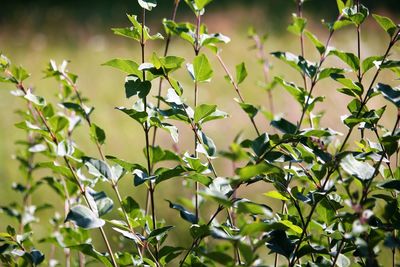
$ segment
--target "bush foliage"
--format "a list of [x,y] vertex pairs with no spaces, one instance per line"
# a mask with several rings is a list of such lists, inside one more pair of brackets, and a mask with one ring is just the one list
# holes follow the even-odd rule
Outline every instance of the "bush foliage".
[[[338,15],[334,22],[324,22],[329,38],[324,42],[307,29],[307,21],[302,14],[303,0],[297,0],[298,8],[288,29],[301,46],[300,54],[277,50],[267,55],[263,47],[264,39],[253,30],[249,30],[249,35],[254,41],[265,77],[262,87],[270,100],[265,107],[246,102],[239,87],[249,74],[244,63],[239,63],[233,73],[224,62],[220,48],[231,40],[221,33],[209,33],[202,21],[211,0],[174,0],[172,19],[164,19],[165,34],[151,34],[145,19],[157,5],[156,0],[137,0],[142,10],[140,16],[128,15],[129,27],[111,29],[115,34],[131,39],[137,46],[140,60],[114,58],[103,64],[126,73],[125,94],[132,104],[128,107],[117,107],[115,112],[128,117],[142,128],[145,164],[128,162],[103,151],[107,133],[91,117],[94,109],[78,88],[77,75],[69,71],[66,60],[59,65],[52,60],[45,70],[45,78],[58,80],[57,103],[49,102],[24,84],[29,72],[13,63],[2,53],[0,60],[1,82],[15,84],[15,90],[10,92],[25,103],[18,112],[21,120],[14,125],[26,134],[26,139],[17,141],[18,149],[16,156],[24,180],[14,184],[15,201],[0,207],[5,215],[15,218],[16,224],[0,234],[0,259],[4,266],[31,266],[44,265],[83,266],[92,262],[102,266],[348,266],[379,266],[379,254],[390,255],[394,267],[400,244],[400,215],[398,195],[400,188],[400,170],[398,162],[400,132],[398,128],[400,114],[393,118],[386,112],[386,106],[370,105],[373,98],[383,98],[397,110],[400,106],[400,89],[393,86],[393,82],[380,80],[381,72],[391,72],[394,79],[400,79],[400,62],[391,56],[400,39],[400,26],[387,17],[373,14],[359,1],[337,1]],[[237,94],[236,101],[248,118],[248,127],[254,128],[254,136],[244,136],[239,133],[226,150],[217,149],[205,126],[208,122],[226,118],[228,114],[212,103],[202,103],[199,88],[211,81],[217,68],[225,72],[228,83]],[[325,98],[314,94],[323,79],[334,80],[337,93],[346,95],[348,112],[340,118],[348,131],[342,133],[319,124],[323,114],[315,112],[315,107]],[[178,246],[168,238],[175,225],[157,215],[159,209],[154,199],[164,182],[172,178],[177,187],[191,188],[193,195],[188,199],[167,196],[170,212],[187,222],[179,235],[191,236],[191,243],[184,247]],[[31,198],[42,185],[51,188],[65,205],[65,210],[55,210],[48,223],[49,235],[38,236],[32,230],[41,211],[52,207],[51,203],[36,205]],[[361,28],[366,19],[373,19],[387,34],[387,40],[382,40],[385,53],[361,58]],[[163,130],[170,134],[172,142],[179,142],[178,126],[190,129],[194,144],[192,150],[181,153],[167,149],[157,142],[157,132]],[[287,90],[300,107],[297,122],[292,122],[277,113],[271,90]],[[344,26],[355,32],[356,54],[331,47],[332,39]],[[270,56],[285,63],[299,74],[303,84],[297,84],[282,76],[270,77]],[[131,179],[133,186],[147,189],[146,205],[142,206],[130,195],[121,195],[119,186],[121,179]],[[270,185],[263,202],[240,197],[240,189],[251,184]],[[74,132],[79,127],[85,128],[98,152],[97,156],[89,155],[80,149]],[[190,60],[168,53],[172,38],[182,38],[193,51],[194,59]],[[175,21],[178,4],[187,4],[193,12],[195,23]],[[235,175],[229,176],[214,166],[215,158],[231,160]],[[314,45],[320,57],[316,62],[306,59],[304,44],[307,40]],[[192,88],[184,88],[176,71],[184,67],[193,82]],[[273,128],[264,133],[255,120],[255,116],[264,116]],[[148,42],[165,42],[165,51],[148,51]],[[91,238],[99,234],[107,251],[101,251]],[[112,196],[98,189],[100,184],[107,184],[113,191]],[[345,65],[327,64],[327,57],[336,58]],[[271,208],[270,203],[275,200],[282,204],[278,209]],[[386,114],[392,125],[384,126],[382,121]],[[210,57],[214,57],[220,66],[212,66]],[[37,250],[39,244],[45,244],[46,251]],[[210,207],[207,213],[199,207]],[[110,213],[114,208],[119,213]]]

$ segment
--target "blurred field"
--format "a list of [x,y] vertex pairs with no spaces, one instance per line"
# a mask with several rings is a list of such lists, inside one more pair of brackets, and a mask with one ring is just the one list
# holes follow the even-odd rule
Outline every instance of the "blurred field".
[[[115,70],[100,65],[111,58],[132,58],[139,61],[140,54],[138,45],[127,39],[115,36],[107,29],[79,29],[79,22],[56,25],[54,29],[33,30],[29,28],[15,28],[11,25],[3,25],[0,35],[0,50],[16,64],[20,64],[29,70],[33,76],[26,83],[35,89],[37,93],[53,100],[58,89],[55,81],[43,79],[43,71],[50,58],[60,62],[64,59],[71,60],[69,70],[79,75],[78,85],[84,96],[90,99],[89,104],[95,106],[93,120],[107,131],[106,153],[134,162],[144,162],[142,151],[144,138],[140,128],[125,115],[114,110],[115,106],[128,106],[132,101],[125,100],[123,85],[124,75]],[[267,93],[257,86],[257,81],[263,80],[262,70],[255,56],[257,51],[249,49],[254,43],[246,37],[247,27],[254,23],[259,32],[263,33],[271,27],[261,11],[256,9],[234,8],[215,13],[211,8],[204,21],[209,27],[210,32],[221,32],[231,37],[232,41],[223,48],[222,57],[233,72],[235,64],[245,61],[250,75],[241,88],[247,102],[267,106]],[[232,87],[225,81],[223,70],[211,53],[207,52],[213,62],[215,75],[211,85],[202,85],[200,89],[200,102],[214,103],[230,114],[230,118],[214,123],[210,123],[206,130],[216,143],[219,149],[226,149],[237,133],[242,130],[244,138],[254,138],[255,135],[246,117],[233,99],[236,95]],[[23,137],[20,130],[13,126],[19,118],[14,112],[17,108],[23,108],[24,103],[8,93],[9,86],[1,84],[0,89],[0,177],[1,181],[0,198],[0,206],[5,205],[11,201],[19,201],[10,187],[13,182],[20,181],[17,162],[11,158],[17,147],[13,141]],[[318,105],[317,110],[326,110],[326,114],[322,122],[322,127],[330,127],[342,132],[346,131],[340,123],[340,116],[346,114],[346,105],[348,98],[338,93],[336,84],[324,81],[316,88],[316,94],[327,96],[325,102]],[[181,180],[173,179],[157,190],[158,215],[174,225],[176,214],[168,209],[166,199],[176,200],[177,197],[191,195],[189,190],[183,192],[175,184],[181,184]],[[362,56],[379,55],[385,51],[387,37],[370,19],[362,32]],[[272,92],[277,113],[283,113],[286,118],[294,122],[298,121],[300,114],[300,108],[283,89],[278,87]],[[299,54],[298,37],[285,33],[274,33],[269,36],[266,45],[267,52],[282,50]],[[349,28],[335,35],[332,45],[343,50],[355,51],[355,29]],[[288,80],[300,83],[300,77],[275,59],[270,59],[273,66],[272,75],[282,75]],[[82,125],[75,139],[80,147],[91,155],[97,156],[95,148],[89,141],[86,125]],[[134,188],[131,177],[124,178],[123,195],[130,194],[139,202],[144,203],[144,188]],[[43,186],[35,195],[35,201],[47,201],[59,208],[63,205],[54,193]],[[192,59],[194,53],[187,44],[174,38],[170,53]],[[180,140],[178,147],[181,153],[192,149],[192,136],[190,130],[180,125]],[[238,192],[242,196],[251,195],[265,201],[272,206],[279,204],[263,198],[262,193],[268,190],[267,184],[264,188],[248,188]],[[186,72],[182,69],[177,76],[181,77],[185,90],[185,97],[192,103],[193,87]],[[309,28],[325,42],[327,31],[321,26],[318,18],[309,20]],[[232,176],[232,168],[230,163],[224,160],[217,160],[217,166],[220,176]],[[54,211],[49,211],[43,215],[41,224],[35,229],[39,236],[50,228],[45,217]],[[263,131],[272,132],[269,122],[259,113],[257,123]],[[170,148],[173,142],[167,134],[160,131],[158,143]],[[395,111],[389,106],[383,124],[388,126],[393,124]],[[309,42],[306,42],[306,55],[311,60],[316,60],[318,55]],[[147,56],[155,49],[161,55],[163,50],[163,42],[156,42],[147,49]],[[0,214],[0,232],[8,225],[9,220]],[[393,76],[386,72],[380,77],[388,83],[393,83]],[[374,105],[381,106],[387,103],[380,97],[375,100]],[[186,240],[181,237],[176,241],[184,245],[190,236]],[[172,234],[189,225],[178,224],[179,226]],[[160,28],[155,19],[151,21],[156,30]],[[152,91],[153,96],[158,91],[156,82]],[[108,25],[111,27],[128,25],[128,19],[121,25]],[[282,24],[287,24],[290,19],[282,19]],[[187,18],[187,14],[178,18],[178,21]],[[399,48],[394,53],[393,57],[399,56]],[[334,62],[330,58],[327,64]],[[206,214],[210,210],[202,210]]]

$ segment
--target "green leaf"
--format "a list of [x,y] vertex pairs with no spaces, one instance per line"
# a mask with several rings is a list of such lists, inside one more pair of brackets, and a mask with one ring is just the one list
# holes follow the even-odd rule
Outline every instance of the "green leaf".
[[139,111],[134,109],[127,109],[124,107],[117,107],[116,109],[123,112],[133,119],[137,121],[138,122],[143,125],[147,120],[148,113],[147,115],[147,113],[143,111]]
[[151,60],[154,67],[158,70],[162,69],[164,75],[168,75],[169,73],[179,69],[185,60],[184,58],[175,56],[158,57],[156,53],[153,53]]
[[139,71],[139,64],[134,61],[125,59],[121,59],[115,58],[117,59],[113,59],[102,64],[104,66],[108,66],[116,68],[128,74],[130,74],[134,75],[138,77],[142,80],[142,71]]
[[213,179],[208,176],[196,173],[192,174],[190,174],[184,178],[189,179],[198,182],[201,184],[205,185],[203,186],[208,186],[212,183]]
[[149,11],[153,10],[151,9],[157,6],[157,1],[155,0],[138,0],[139,5],[143,8]]
[[253,105],[248,103],[244,103],[239,100],[240,99],[235,98],[234,100],[239,104],[242,109],[250,118],[254,118],[258,113],[259,109]]
[[376,87],[378,91],[380,91],[385,98],[391,102],[396,105],[397,109],[398,108],[400,107],[400,89],[396,87],[394,88],[388,85],[380,83],[378,83],[377,87]]
[[[150,146],[149,149],[150,159],[151,165],[155,165],[157,163],[164,161],[177,161],[179,162],[181,160],[179,156],[173,152],[169,150],[164,149],[159,146]],[[147,156],[146,152],[145,153]]]
[[239,250],[244,259],[246,266],[251,266],[256,257],[255,256],[254,254],[251,246],[246,244],[242,242],[241,241],[238,245]]
[[322,68],[318,75],[318,81],[332,76],[332,75],[336,75],[344,73],[344,70],[340,68]]
[[150,176],[145,172],[143,170],[137,169],[138,170],[134,170],[133,173],[134,179],[133,179],[135,187],[136,186],[138,186],[148,181],[156,179],[157,176],[154,175]]
[[265,215],[269,217],[272,217],[272,209],[266,205],[262,204],[255,203],[244,199],[241,199],[241,200],[234,203],[237,205],[237,213],[251,214],[256,215]]
[[195,3],[197,8],[200,11],[201,10],[207,5],[214,0],[194,0]]
[[360,4],[359,6],[355,5],[351,7],[348,7],[343,10],[343,12],[346,16],[349,19],[357,26],[361,25],[369,15],[369,10],[364,5]]
[[340,83],[346,87],[337,90],[345,94],[356,97],[360,97],[363,93],[364,89],[362,84],[358,82],[356,82],[350,79],[346,78],[345,77],[345,76],[339,74],[337,75],[331,75],[331,77],[336,81]]
[[275,77],[275,79],[273,79],[283,87],[296,99],[299,104],[303,106],[306,99],[306,95],[304,89],[300,87],[299,88],[296,84],[287,82],[283,80],[283,79],[279,77]]
[[35,105],[41,107],[45,106],[46,104],[46,102],[44,98],[39,96],[33,95],[30,89],[28,89],[24,98],[31,102]]
[[109,267],[113,267],[113,266],[110,261],[109,261],[107,256],[95,250],[92,244],[80,244],[78,245],[72,245],[67,247],[71,249],[71,250],[75,250],[80,252],[88,256],[92,257],[102,263],[104,266]]
[[154,238],[157,238],[155,239],[159,240],[164,236],[166,235],[168,231],[172,230],[175,226],[163,226],[165,227],[158,228],[154,230],[148,235],[148,239],[150,240]]
[[383,59],[383,56],[372,56],[365,58],[362,63],[362,69],[363,73],[365,73],[369,70],[375,66],[375,67],[379,68]]
[[356,160],[352,154],[348,154],[346,157],[341,160],[340,165],[344,171],[350,175],[354,175],[355,176],[361,180],[364,181],[372,179],[375,172],[375,168],[370,165],[370,164]]
[[103,144],[104,144],[106,137],[104,130],[102,129],[94,123],[93,122],[90,128],[90,133],[91,139],[95,142],[97,142],[102,145]]
[[229,198],[228,195],[232,192],[232,188],[229,181],[225,178],[220,177],[216,177],[212,182],[204,191],[200,191],[200,196],[201,194],[204,198],[209,199],[227,208],[232,206],[232,202]]
[[378,184],[377,186],[384,189],[388,189],[400,191],[400,180],[395,180],[391,179],[393,180],[387,180]]
[[114,205],[112,199],[108,197],[107,196],[105,192],[101,191],[102,192],[97,192],[93,190],[89,190],[88,192],[93,199],[94,202],[97,208],[98,216],[101,217],[106,214],[110,212],[113,208]]
[[297,131],[297,126],[293,124],[287,120],[283,118],[275,118],[271,123],[272,127],[273,126],[284,133],[291,134],[295,134]]
[[163,168],[163,167],[158,169],[154,172],[155,176],[157,176],[156,180],[156,184],[158,184],[169,179],[177,177],[182,176],[185,171],[185,169],[181,168],[183,167],[179,165],[175,167],[171,169],[172,168]]
[[349,258],[348,258],[343,254],[339,254],[337,258],[336,265],[339,267],[349,267],[351,264],[351,262]]
[[209,137],[203,132],[202,131],[198,131],[198,134],[200,138],[201,142],[199,142],[197,148],[196,146],[196,150],[197,152],[205,154],[206,156],[210,158],[214,158],[217,154],[217,149],[213,140]]
[[20,66],[18,67],[12,66],[11,69],[11,73],[13,77],[14,78],[19,82],[17,83],[21,83],[25,80],[30,77],[30,75],[25,69]]
[[216,111],[216,105],[200,104],[202,105],[197,106],[195,110],[194,117],[194,121],[195,123],[199,123],[205,118],[206,118],[210,115]]
[[88,168],[89,173],[95,176],[96,177],[101,177],[110,180],[116,181],[116,179],[113,179],[112,171],[107,163],[101,160],[96,159],[88,157],[82,157],[82,159],[85,164]]
[[242,181],[246,181],[252,178],[262,174],[265,175],[276,174],[281,175],[283,174],[283,170],[278,167],[264,161],[254,165],[249,165],[242,168],[240,168],[235,171],[240,177]]
[[307,20],[304,18],[296,16],[298,15],[294,13],[293,12],[292,17],[293,21],[287,28],[288,31],[293,33],[294,34],[299,36],[303,33],[307,23]]
[[390,69],[392,70],[400,67],[400,61],[396,60],[386,60],[380,64],[379,67],[383,69]]
[[48,120],[48,123],[51,129],[54,133],[57,133],[61,131],[67,127],[69,123],[68,119],[62,116],[55,116]]
[[389,35],[391,37],[394,35],[398,27],[396,25],[390,18],[384,16],[376,15],[378,14],[373,14],[373,17],[376,21]]
[[141,41],[141,36],[143,31],[143,37],[144,41],[151,39],[149,40],[163,39],[163,36],[160,34],[150,35],[149,30],[145,25],[142,32],[142,29],[142,25],[137,20],[137,16],[127,15],[128,19],[129,19],[133,26],[134,27],[124,28],[114,28],[112,29],[115,34],[139,41]]
[[132,197],[128,196],[122,201],[122,206],[124,210],[128,215],[130,218],[131,219],[136,219],[141,216],[140,206]]
[[271,251],[279,254],[284,256],[288,259],[290,259],[290,257],[294,250],[295,246],[294,242],[293,241],[289,239],[284,230],[275,230],[269,233],[269,237],[267,241],[267,246]]
[[128,99],[133,96],[137,95],[141,98],[145,98],[149,93],[151,88],[151,82],[149,81],[142,81],[136,77],[132,76],[128,76],[125,83],[125,88],[126,98],[128,98]]
[[114,157],[115,156],[106,155],[106,158],[111,161],[117,164],[123,168],[127,171],[129,172],[133,172],[135,169],[139,169],[144,170],[146,169],[142,166],[138,164],[130,163],[124,160]]
[[195,44],[195,28],[196,28],[193,24],[187,23],[176,23],[176,22],[172,20],[168,20],[164,19],[163,22],[165,29],[165,31],[169,34],[174,34],[193,45]]
[[38,250],[34,249],[30,251],[32,252],[26,252],[25,255],[27,255],[28,254],[30,259],[33,264],[33,266],[36,266],[43,262],[45,258],[45,255],[41,252]]
[[246,78],[248,74],[247,71],[246,67],[244,62],[241,62],[243,63],[237,65],[236,68],[236,81],[237,85],[241,84]]
[[66,221],[72,221],[78,226],[85,229],[90,229],[102,227],[105,223],[104,220],[100,219],[88,208],[84,206],[80,205],[75,205],[77,206],[72,207],[69,212],[65,220]]
[[290,199],[286,197],[279,192],[277,191],[269,191],[269,192],[262,194],[265,196],[285,201],[286,201]]
[[230,42],[230,38],[220,33],[217,33],[209,34],[204,33],[200,35],[200,45],[202,46],[206,46],[212,50],[217,50],[218,52],[218,48],[216,46],[217,44],[224,43],[228,43]]
[[[193,62],[193,65],[188,65],[189,72],[193,75],[192,76],[193,80],[199,82],[206,82],[210,80],[213,74],[213,71],[208,59],[204,54],[199,54],[201,55],[196,56]],[[191,67],[193,71],[190,71]]]
[[75,112],[81,116],[85,118],[88,115],[92,112],[93,108],[87,108],[86,110],[80,105],[76,103],[70,102],[64,102],[59,104],[61,105],[61,106],[67,109]]
[[350,25],[354,25],[353,21],[352,21],[349,19],[344,17],[343,16],[341,20],[337,20],[332,24],[328,24],[329,29],[332,31],[332,30],[337,31],[342,28]]
[[288,52],[282,52],[279,51],[271,53],[272,55],[286,63],[293,68],[303,74],[308,76],[308,77],[312,78],[315,76],[317,69],[316,64],[308,61],[303,58],[302,56],[298,56]]
[[323,43],[313,34],[309,31],[306,30],[304,33],[308,38],[314,45],[317,49],[321,55],[325,53],[326,49]]
[[180,213],[181,218],[193,224],[197,224],[198,223],[198,219],[196,218],[195,214],[192,213],[188,211],[182,206],[178,204],[175,204],[168,200],[167,200],[169,203],[169,207],[173,209],[178,210]]
[[346,7],[345,2],[344,4],[343,0],[336,0],[339,14],[342,14],[343,9]]
[[8,68],[11,63],[10,61],[4,54],[0,53],[0,66],[3,70],[4,69]]
[[54,173],[59,174],[64,177],[70,180],[75,182],[75,181],[72,175],[71,170],[64,166],[60,166],[55,162],[40,162],[42,163],[38,163],[37,167],[40,168],[47,168],[51,169]]
[[298,234],[301,234],[302,232],[302,228],[292,223],[291,221],[287,220],[283,220],[279,221],[279,223],[284,225],[293,231]]
[[360,62],[358,57],[352,53],[348,52],[345,52],[337,50],[331,50],[329,53],[329,55],[334,55],[341,59],[341,60],[349,66],[355,71],[358,71],[360,67]]

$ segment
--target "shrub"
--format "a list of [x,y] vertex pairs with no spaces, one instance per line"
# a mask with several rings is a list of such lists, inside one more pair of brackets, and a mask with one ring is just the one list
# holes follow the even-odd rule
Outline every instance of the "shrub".
[[[398,233],[400,222],[398,192],[400,188],[400,170],[398,166],[399,114],[388,128],[381,123],[387,107],[372,108],[371,99],[383,97],[398,110],[400,103],[400,90],[379,78],[382,71],[392,71],[394,77],[400,78],[400,61],[391,58],[391,52],[400,39],[400,27],[387,17],[371,15],[388,35],[383,55],[361,57],[361,27],[370,16],[368,9],[359,2],[337,0],[339,14],[335,22],[325,23],[329,35],[325,43],[307,29],[307,20],[302,16],[303,0],[297,1],[298,9],[288,30],[297,36],[301,47],[300,55],[281,51],[272,52],[271,56],[281,60],[300,75],[304,83],[300,86],[279,75],[270,80],[269,58],[263,48],[264,39],[251,29],[248,35],[254,40],[265,77],[262,87],[268,92],[268,107],[262,107],[246,102],[239,88],[249,74],[244,63],[237,64],[234,76],[223,60],[219,46],[229,42],[229,38],[221,33],[209,33],[202,20],[210,0],[184,0],[195,16],[195,24],[176,22],[175,17],[180,0],[174,0],[172,20],[163,19],[166,34],[151,34],[144,19],[157,4],[155,0],[137,0],[143,12],[140,17],[127,15],[132,26],[112,29],[115,34],[132,39],[141,50],[140,61],[125,59],[113,59],[103,64],[126,73],[125,88],[126,98],[133,101],[132,106],[115,108],[142,126],[145,164],[131,163],[103,152],[106,133],[91,117],[93,111],[77,86],[78,76],[69,71],[66,60],[59,66],[52,60],[45,70],[45,77],[57,80],[60,85],[57,103],[51,103],[26,86],[24,81],[30,76],[26,70],[11,63],[5,55],[1,55],[0,63],[2,74],[0,81],[15,84],[14,95],[27,103],[18,113],[22,120],[15,125],[26,134],[26,140],[18,142],[20,149],[16,155],[24,181],[12,187],[23,199],[0,207],[4,214],[16,219],[16,227],[10,226],[0,236],[0,260],[7,266],[66,265],[85,265],[93,261],[105,266],[263,266],[267,264],[277,266],[379,266],[379,254],[391,255],[394,267],[400,244]],[[212,79],[215,67],[210,64],[209,56],[215,57],[238,96],[236,100],[246,115],[255,135],[245,138],[239,133],[227,150],[219,151],[205,129],[208,122],[229,116],[212,103],[202,103],[199,87]],[[347,130],[343,135],[337,131],[320,125],[321,113],[315,113],[315,106],[325,98],[314,94],[322,79],[333,79],[339,94],[347,95],[349,112],[341,118]],[[166,196],[172,212],[188,223],[179,235],[191,236],[191,243],[184,247],[177,246],[167,236],[176,227],[157,215],[159,208],[155,199],[158,189],[169,179],[176,179],[175,185],[192,188],[194,198],[177,201],[176,196]],[[40,186],[47,186],[56,192],[65,205],[64,211],[56,211],[50,221],[51,234],[38,237],[32,230],[39,212],[52,204],[35,205],[31,197]],[[178,141],[178,124],[191,130],[194,146],[190,151],[183,153],[168,150],[157,144],[157,130],[166,130],[174,143]],[[285,89],[299,105],[298,122],[292,122],[276,114],[271,91],[275,88]],[[331,47],[331,42],[337,31],[346,26],[355,31],[356,54]],[[146,205],[141,207],[131,195],[121,196],[119,185],[120,179],[132,179],[135,187],[145,187],[147,191]],[[182,38],[193,48],[194,61],[168,54],[171,37]],[[79,148],[79,140],[74,140],[76,127],[85,127],[98,151],[98,157],[89,156]],[[250,184],[271,185],[264,202],[240,197],[240,189]],[[176,71],[184,67],[184,61],[194,87],[193,106],[185,98],[192,98],[190,89],[184,88]],[[221,172],[213,163],[218,156],[233,162],[235,176],[230,176]],[[304,44],[307,38],[320,54],[316,63],[307,59]],[[254,118],[262,113],[274,129],[264,133]],[[148,51],[147,44],[154,41],[166,43],[162,56],[156,51]],[[101,252],[91,239],[99,232],[107,252]],[[328,57],[336,58],[345,64],[346,68],[326,63]],[[104,182],[114,191],[112,196],[97,188]],[[40,242],[45,244],[46,255],[37,249]],[[279,209],[270,207],[275,198],[281,204]],[[111,243],[110,235],[119,236]],[[58,257],[56,251],[62,251],[63,256]],[[109,213],[114,207],[119,213]],[[353,136],[358,130],[360,138]],[[203,205],[211,208],[199,210]]]

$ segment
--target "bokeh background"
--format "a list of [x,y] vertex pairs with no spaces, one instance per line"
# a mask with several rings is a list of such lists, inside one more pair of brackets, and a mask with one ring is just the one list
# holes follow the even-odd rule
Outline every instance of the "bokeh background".
[[[136,14],[140,12],[135,0],[93,0],[77,1],[38,0],[32,1],[15,0],[0,2],[0,51],[5,54],[16,64],[23,65],[33,76],[26,82],[38,92],[53,101],[58,88],[54,81],[43,79],[43,70],[51,58],[60,63],[64,59],[70,60],[69,70],[79,75],[78,85],[83,95],[90,99],[90,104],[96,107],[93,120],[106,130],[107,138],[105,152],[133,162],[144,162],[142,152],[144,137],[138,125],[123,114],[113,110],[115,106],[128,105],[132,102],[125,100],[123,85],[124,75],[115,70],[100,65],[113,57],[140,59],[139,46],[130,40],[113,35],[110,28],[129,26],[125,14]],[[256,84],[263,79],[262,69],[257,59],[253,41],[247,37],[247,30],[251,25],[262,35],[269,35],[264,47],[267,53],[279,50],[299,54],[299,39],[286,31],[291,14],[297,10],[294,1],[284,0],[215,0],[208,8],[204,20],[211,32],[221,32],[231,37],[232,41],[223,47],[222,57],[233,72],[235,65],[244,61],[248,67],[249,77],[241,87],[247,102],[268,107],[267,93]],[[200,89],[200,102],[214,103],[231,115],[228,119],[209,124],[205,130],[215,141],[219,149],[225,150],[240,130],[245,138],[255,137],[248,120],[234,100],[235,92],[224,78],[223,70],[214,57],[209,53],[215,72],[212,84],[202,85]],[[17,148],[15,141],[25,136],[14,125],[19,119],[14,111],[23,106],[22,102],[8,93],[9,85],[0,85],[0,207],[12,201],[20,201],[11,189],[12,183],[20,181],[17,162],[11,158]],[[157,190],[158,216],[166,219],[168,224],[179,225],[177,229],[171,232],[178,244],[185,245],[190,237],[177,235],[180,229],[185,229],[189,226],[178,222],[177,213],[168,209],[167,199],[174,201],[190,196],[190,190],[181,190],[181,180],[171,180]],[[316,89],[316,94],[328,96],[324,103],[318,105],[317,110],[326,112],[321,125],[345,132],[345,128],[341,125],[340,116],[346,113],[347,98],[336,92],[337,85],[330,82],[322,82]],[[308,26],[324,43],[328,32],[320,20],[332,21],[337,15],[336,0],[315,0],[305,2],[304,13],[308,20]],[[388,38],[370,17],[362,30],[362,57],[383,54]],[[295,123],[300,117],[300,108],[282,88],[276,88],[273,92],[276,111]],[[389,16],[399,23],[400,6],[398,0],[362,1],[372,12]],[[173,0],[159,0],[159,6],[147,16],[151,31],[164,33],[160,21],[165,17],[169,18],[172,11]],[[356,51],[355,30],[349,27],[335,35],[332,45],[343,50]],[[275,59],[271,59],[272,75],[283,75],[288,81],[300,82],[300,77]],[[184,41],[172,39],[170,54],[186,57],[190,61],[194,57],[192,49]],[[87,128],[84,124],[78,131],[76,138],[78,145],[90,155],[96,156],[96,150],[89,140]],[[57,209],[62,207],[61,200],[44,186],[34,196],[36,203],[51,202]],[[139,203],[144,203],[145,196],[143,188],[134,188],[131,177],[125,177],[123,195],[131,194]],[[182,152],[192,149],[192,138],[190,130],[178,124],[181,137],[177,148]],[[263,188],[248,187],[239,193],[243,196],[250,195],[273,206],[278,205],[260,194],[269,190],[267,185]],[[39,237],[50,230],[47,218],[55,210],[42,212],[41,223],[34,228]],[[186,98],[192,103],[193,86],[184,70],[177,74],[183,82]],[[181,2],[177,17],[178,21],[195,21],[185,4]],[[217,160],[216,164],[220,174],[227,176],[232,174],[232,165],[224,160]],[[168,148],[172,148],[172,141],[166,133],[160,133],[158,143]],[[258,114],[257,121],[263,131],[272,132],[267,119]],[[306,42],[306,56],[311,60],[317,60],[317,53],[310,43]],[[161,54],[165,43],[160,41],[149,44],[148,53],[154,50]],[[383,124],[391,125],[396,112],[389,107]],[[0,232],[12,221],[0,213]],[[389,83],[393,80],[393,76],[385,72],[381,77]],[[377,100],[372,104],[378,107],[384,105],[384,100]],[[339,62],[329,58],[327,64],[333,63],[342,66]],[[393,54],[398,57],[399,48]],[[208,212],[204,207],[204,215]]]

